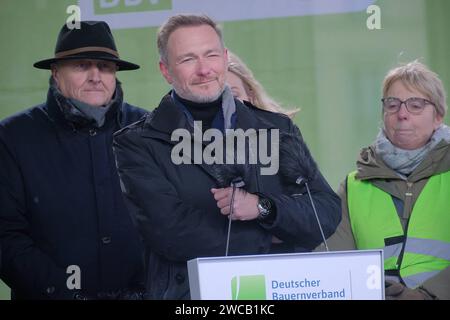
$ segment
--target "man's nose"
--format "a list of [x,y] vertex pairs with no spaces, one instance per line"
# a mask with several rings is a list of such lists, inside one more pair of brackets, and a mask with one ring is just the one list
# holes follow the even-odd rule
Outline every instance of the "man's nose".
[[211,69],[208,62],[203,59],[199,59],[197,62],[196,70],[198,75],[205,76],[209,74],[211,70]]
[[99,66],[94,65],[89,68],[89,74],[88,72],[89,78],[87,78],[91,81],[95,82],[99,82],[101,79],[100,75],[100,71],[98,67]]

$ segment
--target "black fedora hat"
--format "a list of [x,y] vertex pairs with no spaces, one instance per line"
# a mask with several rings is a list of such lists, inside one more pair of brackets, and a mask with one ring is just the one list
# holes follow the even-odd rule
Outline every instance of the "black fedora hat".
[[34,63],[34,67],[41,69],[51,69],[51,65],[57,61],[75,59],[94,59],[112,61],[116,63],[119,70],[134,70],[139,68],[140,66],[120,59],[111,30],[106,22],[102,21],[81,21],[79,30],[78,28],[69,29],[66,23],[64,24],[58,36],[56,45],[54,58],[42,60]]

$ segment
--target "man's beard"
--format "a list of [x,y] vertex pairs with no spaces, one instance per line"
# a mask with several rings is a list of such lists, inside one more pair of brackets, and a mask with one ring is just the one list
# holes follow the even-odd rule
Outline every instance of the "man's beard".
[[215,101],[221,96],[225,88],[224,84],[215,94],[211,95],[196,94],[194,93],[190,90],[184,90],[174,83],[173,82],[172,86],[177,95],[186,100],[191,101],[197,103],[207,103]]
[[186,99],[197,103],[209,103],[218,100],[219,98],[222,94],[223,92],[223,88],[222,90],[215,94],[216,95],[209,96],[205,96],[195,95],[191,93],[189,98]]

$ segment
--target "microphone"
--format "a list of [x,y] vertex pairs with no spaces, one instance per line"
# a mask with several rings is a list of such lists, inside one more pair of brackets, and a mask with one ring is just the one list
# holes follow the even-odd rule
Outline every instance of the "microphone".
[[248,179],[249,173],[249,168],[248,164],[218,164],[211,166],[212,172],[217,181],[218,187],[225,188],[231,186],[232,188],[232,195],[230,203],[230,211],[228,224],[226,245],[225,252],[225,256],[228,256],[230,240],[232,219],[233,213],[234,201],[235,193],[237,188],[241,188],[245,186],[245,180]]
[[224,188],[232,186],[233,183],[237,183],[238,179],[245,183],[249,176],[249,168],[247,164],[214,164],[210,166],[212,174],[216,180],[219,188]]
[[[294,185],[300,188],[304,185],[306,188],[313,211],[320,230],[321,236],[327,252],[329,250],[320,220],[310,191],[309,182],[313,181],[317,175],[318,171],[317,165],[313,159],[307,146],[303,140],[299,135],[281,132],[280,135],[280,175],[282,179],[290,185]],[[293,194],[294,197],[297,194]]]

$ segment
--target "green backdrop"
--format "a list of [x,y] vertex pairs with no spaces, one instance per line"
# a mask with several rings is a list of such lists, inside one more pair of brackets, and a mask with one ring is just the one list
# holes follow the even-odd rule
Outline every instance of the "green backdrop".
[[[347,173],[353,169],[356,157],[360,148],[372,142],[380,126],[380,84],[386,72],[399,63],[419,59],[441,75],[448,91],[450,83],[450,64],[448,56],[450,45],[448,34],[450,30],[450,0],[382,0],[374,2],[381,8],[381,30],[370,30],[365,26],[369,15],[364,11],[351,13],[222,22],[226,45],[240,56],[248,64],[271,95],[288,107],[301,107],[295,119],[323,173],[335,190]],[[0,0],[0,34],[2,46],[0,52],[0,119],[43,101],[47,91],[49,72],[32,68],[35,61],[52,56],[58,31],[67,18],[66,8],[77,1],[57,0]],[[164,93],[169,89],[159,72],[156,45],[156,27],[113,30],[122,58],[142,65],[139,71],[118,73],[119,78],[123,83],[125,97],[129,102],[150,110],[155,107]],[[0,300],[9,298],[8,288],[0,283]]]

